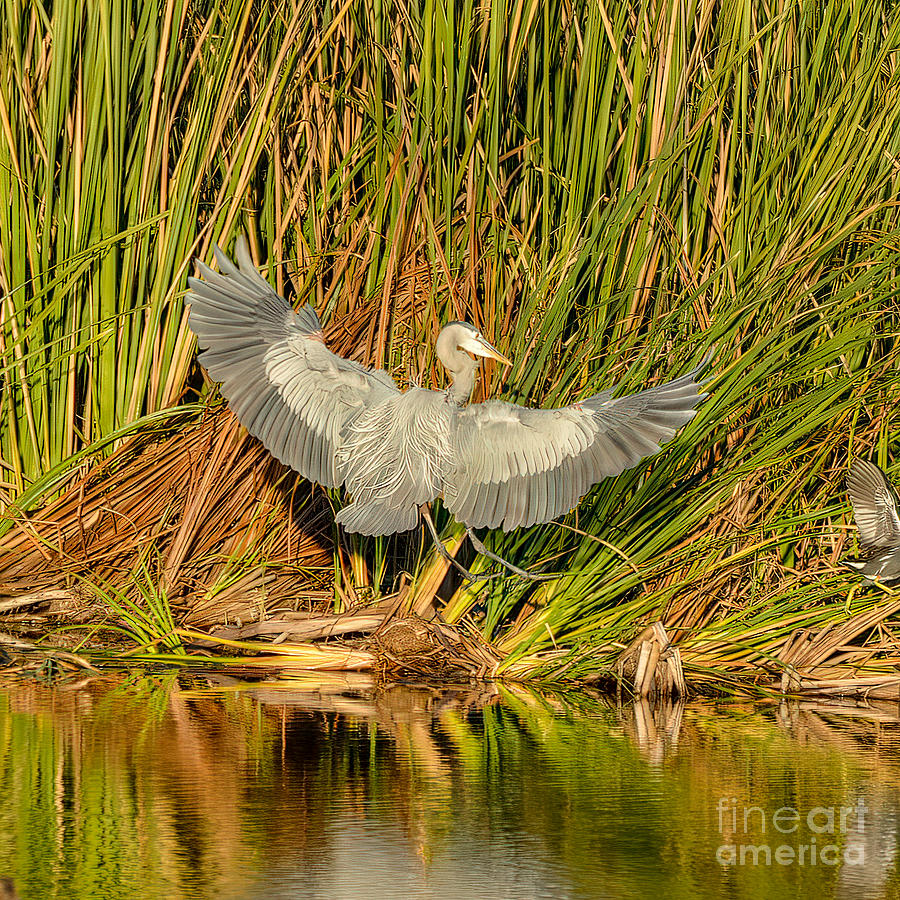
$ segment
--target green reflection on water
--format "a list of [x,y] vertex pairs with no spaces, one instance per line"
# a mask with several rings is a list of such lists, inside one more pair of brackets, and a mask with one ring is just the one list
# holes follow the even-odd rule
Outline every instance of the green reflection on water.
[[[664,708],[622,707],[590,695],[559,696],[507,689],[441,691],[408,687],[375,690],[365,677],[328,676],[251,685],[220,679],[173,678],[99,679],[53,690],[31,683],[0,684],[0,875],[12,875],[22,898],[347,896],[620,897],[897,897],[900,893],[896,862],[900,752],[897,710],[694,704]],[[723,866],[716,858],[728,844],[763,846],[796,856],[789,864]],[[798,865],[796,854],[813,841],[862,861],[862,865]],[[837,810],[836,833],[814,833],[804,817],[817,807]],[[802,816],[793,833],[779,834],[772,816],[787,806]],[[851,816],[840,829],[840,807],[856,807],[862,799],[867,808],[862,830]],[[813,824],[828,824],[826,811]]]

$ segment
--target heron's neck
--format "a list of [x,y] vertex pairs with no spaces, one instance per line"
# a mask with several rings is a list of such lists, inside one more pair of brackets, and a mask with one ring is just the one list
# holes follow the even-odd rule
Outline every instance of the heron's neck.
[[453,402],[461,406],[468,402],[474,389],[476,381],[477,363],[465,351],[438,346],[438,355],[440,360],[451,375],[451,383],[447,391],[448,398]]
[[475,370],[479,364],[468,360],[472,363],[471,367],[462,372],[455,372],[449,388],[447,388],[447,394],[453,402],[462,406],[468,402],[475,388]]

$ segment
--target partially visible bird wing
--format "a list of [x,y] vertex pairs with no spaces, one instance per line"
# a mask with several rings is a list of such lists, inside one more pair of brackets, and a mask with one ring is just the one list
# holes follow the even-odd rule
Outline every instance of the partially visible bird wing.
[[873,463],[863,460],[857,459],[852,462],[847,481],[847,485],[861,542],[864,546],[872,548],[895,548],[900,546],[900,521],[898,517],[895,494],[881,469]]
[[655,452],[694,416],[694,408],[704,396],[696,379],[701,367],[659,387],[614,399],[610,390],[561,409],[533,409],[497,400],[469,406],[459,413],[455,451],[456,465],[444,483],[444,502],[456,518],[470,526],[510,529],[550,521],[572,509],[589,488],[603,478],[621,473]]
[[327,488],[341,485],[344,476],[335,459],[343,427],[372,404],[400,392],[386,371],[369,369],[335,354],[325,347],[318,318],[310,304],[295,312],[284,298],[275,293],[253,265],[244,238],[239,238],[235,248],[238,267],[216,246],[219,274],[198,261],[202,279],[189,278],[189,323],[203,351],[198,357],[213,379],[222,382],[221,390],[241,423],[280,461]]

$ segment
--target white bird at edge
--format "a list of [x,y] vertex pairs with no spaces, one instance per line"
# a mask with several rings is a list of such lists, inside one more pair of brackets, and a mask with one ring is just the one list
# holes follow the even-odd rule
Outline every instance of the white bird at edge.
[[900,520],[898,516],[896,496],[884,472],[875,464],[866,460],[856,459],[851,464],[847,480],[847,486],[859,534],[859,542],[864,555],[859,559],[843,559],[842,564],[860,573],[867,581],[888,583],[900,579]]

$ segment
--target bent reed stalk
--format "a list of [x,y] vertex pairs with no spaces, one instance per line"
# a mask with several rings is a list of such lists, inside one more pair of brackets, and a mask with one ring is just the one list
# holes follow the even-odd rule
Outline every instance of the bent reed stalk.
[[[649,465],[598,485],[578,510],[557,524],[483,537],[490,549],[524,568],[558,572],[561,577],[537,586],[512,579],[455,587],[442,608],[449,623],[473,622],[503,655],[507,672],[571,678],[613,671],[617,653],[647,624],[661,618],[681,648],[686,669],[715,678],[734,670],[769,678],[798,628],[827,634],[856,613],[845,600],[852,578],[835,567],[852,530],[842,483],[848,455],[874,456],[888,470],[896,454],[898,197],[900,15],[889,3],[860,0],[831,4],[651,3],[369,4],[352,1],[322,10],[289,1],[265,5],[168,0],[162,17],[140,1],[111,12],[98,3],[12,4],[0,40],[0,190],[0,360],[0,495],[9,524],[52,500],[62,484],[46,478],[138,420],[186,401],[201,384],[181,299],[192,258],[246,230],[276,289],[315,304],[338,348],[406,380],[432,381],[436,368],[427,348],[442,321],[467,318],[516,363],[510,373],[490,369],[483,392],[530,404],[567,403],[626,378],[623,388],[664,380],[715,347],[711,395],[680,437]],[[336,607],[404,590],[404,609],[426,611],[440,588],[445,568],[413,539],[335,545]],[[167,530],[150,528],[168,578],[163,595],[191,600],[264,565],[257,544],[233,545],[205,571],[206,585],[186,580],[184,540],[167,569]],[[845,664],[861,667],[888,645],[888,618],[853,635],[862,649]],[[438,511],[437,524],[454,548],[461,537]],[[210,513],[206,521],[224,535],[232,525]],[[287,535],[293,511],[276,525]]]

